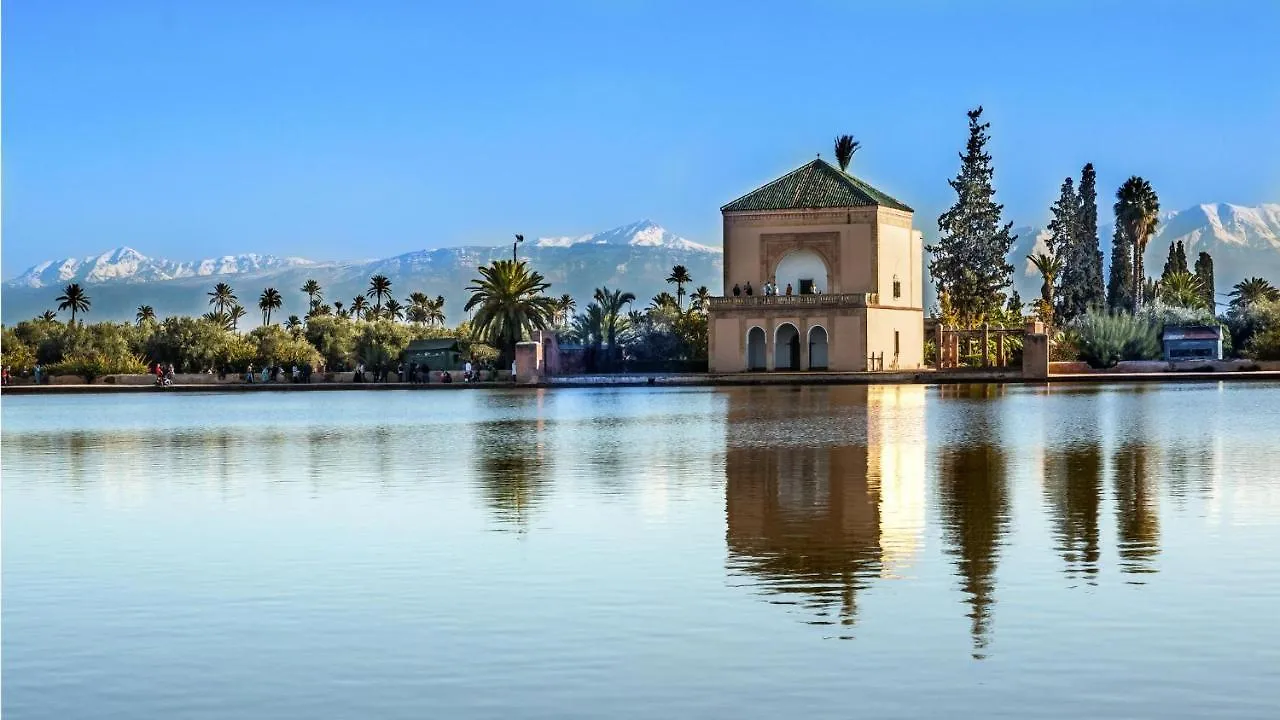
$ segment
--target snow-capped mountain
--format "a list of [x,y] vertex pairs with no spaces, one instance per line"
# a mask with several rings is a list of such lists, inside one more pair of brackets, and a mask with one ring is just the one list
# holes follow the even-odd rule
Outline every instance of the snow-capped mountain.
[[218,275],[242,275],[290,267],[312,265],[312,261],[291,257],[281,258],[269,255],[246,254],[205,259],[192,262],[183,262],[148,257],[129,247],[123,246],[96,256],[41,262],[5,285],[37,288],[58,286],[72,282],[90,285],[112,282],[136,283]]
[[[340,262],[323,262],[255,255],[242,255],[191,263],[149,258],[126,247],[88,259],[44,262],[3,285],[3,322],[15,322],[57,307],[54,299],[67,282],[81,282],[92,300],[91,320],[131,320],[139,305],[150,304],[159,315],[181,314],[198,315],[208,311],[208,292],[214,282],[229,282],[245,306],[252,306],[263,289],[272,286],[284,296],[283,317],[307,312],[306,298],[299,289],[310,278],[322,284],[324,301],[347,303],[367,290],[370,277],[379,273],[392,279],[394,295],[401,300],[415,290],[446,297],[446,313],[453,323],[465,318],[466,286],[476,277],[476,268],[493,260],[511,257],[512,245],[468,246],[416,251],[381,259]],[[704,284],[714,293],[720,293],[724,259],[720,249],[691,242],[646,219],[584,237],[522,243],[517,252],[552,284],[552,294],[570,294],[585,306],[596,287],[621,288],[645,299],[674,287],[665,282],[673,265],[684,264],[695,280],[689,292]]]
[[676,235],[648,219],[597,233],[578,236],[546,237],[537,239],[536,246],[541,247],[571,247],[577,245],[619,245],[649,247],[658,247],[683,250],[720,253],[722,248],[703,245]]
[[[1251,207],[1224,203],[1211,203],[1163,213],[1155,234],[1148,244],[1144,257],[1149,275],[1157,275],[1161,272],[1171,244],[1182,240],[1191,266],[1200,252],[1207,251],[1214,260],[1215,282],[1220,304],[1232,285],[1247,277],[1260,276],[1280,284],[1280,204],[1269,203]],[[1022,226],[1013,231],[1019,235],[1009,256],[1015,268],[1014,285],[1025,301],[1038,296],[1042,280],[1026,256],[1047,251],[1048,231],[1042,226]],[[1109,268],[1113,225],[1099,227],[1099,239],[1104,258],[1104,269]]]

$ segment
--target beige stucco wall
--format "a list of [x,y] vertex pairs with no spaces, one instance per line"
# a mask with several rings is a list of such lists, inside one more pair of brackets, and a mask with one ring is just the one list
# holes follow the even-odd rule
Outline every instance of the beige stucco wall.
[[771,263],[763,264],[762,236],[839,234],[838,258],[828,268],[829,280],[816,279],[823,293],[875,292],[872,241],[875,210],[858,209],[846,211],[754,213],[724,215],[724,288],[727,296],[735,284],[743,286],[749,281],[758,295],[784,255],[773,258]]
[[[867,309],[867,355],[884,353],[884,369],[916,369],[923,366],[923,311],[916,309],[898,309],[883,307]],[[895,368],[894,353],[894,331],[899,333],[899,352]]]
[[765,332],[766,370],[775,370],[778,330],[783,324],[791,324],[796,328],[800,338],[800,370],[809,370],[809,349],[810,333],[814,327],[822,327],[827,333],[828,354],[827,369],[833,371],[853,371],[866,369],[866,357],[864,333],[866,311],[862,309],[816,309],[810,312],[798,312],[792,308],[784,312],[763,314],[759,309],[735,311],[716,317],[711,325],[712,332],[709,368],[710,372],[741,372],[747,370],[747,336],[752,327],[759,327]]
[[[923,299],[922,244],[922,234],[909,228],[883,223],[878,226],[878,267],[877,290],[879,297],[879,304],[897,307],[921,308]],[[895,275],[901,283],[901,297],[893,297],[893,282]]]

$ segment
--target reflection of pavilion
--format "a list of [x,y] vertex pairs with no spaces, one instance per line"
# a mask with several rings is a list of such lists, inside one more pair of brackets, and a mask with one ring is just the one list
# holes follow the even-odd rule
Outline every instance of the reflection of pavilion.
[[890,569],[905,567],[921,545],[924,505],[924,389],[919,387],[831,387],[812,390],[822,397],[798,417],[792,413],[797,398],[777,393],[730,395],[729,425],[783,422],[786,438],[759,443],[737,442],[732,426],[726,461],[727,542],[730,568],[754,577],[764,592],[794,599],[787,601],[815,608],[824,623],[854,624],[857,591]]

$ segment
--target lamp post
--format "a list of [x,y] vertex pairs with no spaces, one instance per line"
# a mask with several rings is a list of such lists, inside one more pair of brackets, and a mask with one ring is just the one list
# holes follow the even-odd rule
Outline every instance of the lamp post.
[[518,262],[517,254],[517,250],[518,244],[523,242],[524,238],[522,234],[514,234],[515,240],[513,243],[513,264]]

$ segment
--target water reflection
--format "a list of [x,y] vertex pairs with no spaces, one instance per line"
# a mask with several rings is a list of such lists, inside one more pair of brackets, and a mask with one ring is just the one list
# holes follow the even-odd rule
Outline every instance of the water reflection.
[[970,611],[973,658],[984,659],[991,629],[991,618],[995,601],[996,573],[1000,548],[1008,531],[1010,504],[1007,473],[1008,459],[1001,443],[1001,430],[997,404],[986,401],[991,392],[983,386],[961,387],[946,390],[943,396],[966,403],[963,428],[947,438],[939,447],[937,460],[939,507],[946,543],[945,552],[953,558]]
[[[908,566],[921,547],[924,518],[924,396],[922,388],[811,388],[795,394],[736,392],[730,395],[728,438],[725,467],[728,562],[731,572],[748,574],[773,603],[800,605],[808,610],[810,623],[851,627],[857,622],[857,594],[875,579]],[[805,423],[802,434],[786,424],[798,412],[816,421]]]
[[1044,465],[1044,493],[1047,507],[1052,516],[1054,526],[1055,548],[1065,563],[1065,573],[1070,578],[1082,578],[1092,585],[1096,585],[1099,568],[1099,515],[1103,489],[1104,454],[1100,438],[1088,440],[1046,450]]
[[543,414],[540,410],[544,394],[499,394],[489,399],[510,413],[501,419],[477,423],[471,436],[473,448],[470,454],[475,462],[474,471],[486,503],[495,519],[504,525],[522,532],[527,530],[531,517],[544,501],[551,485]]
[[1121,572],[1135,574],[1156,572],[1155,559],[1159,552],[1159,523],[1157,498],[1151,481],[1150,450],[1144,442],[1132,439],[1122,442],[1113,457],[1114,490],[1116,505],[1118,541]]

